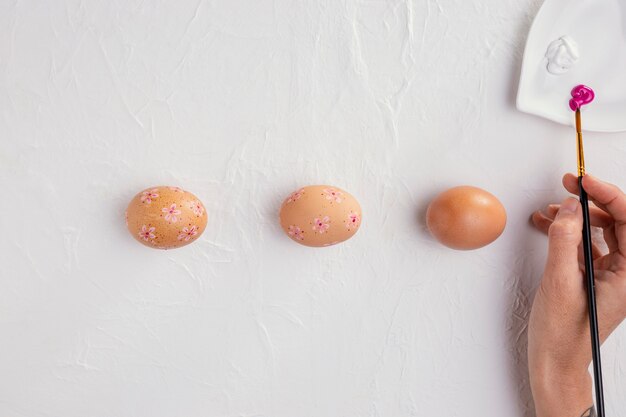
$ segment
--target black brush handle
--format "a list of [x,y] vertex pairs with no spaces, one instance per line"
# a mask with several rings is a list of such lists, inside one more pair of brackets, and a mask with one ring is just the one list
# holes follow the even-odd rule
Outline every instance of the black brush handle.
[[582,183],[583,175],[578,178],[581,205],[583,214],[583,241],[584,259],[588,300],[588,307],[591,339],[593,366],[596,397],[596,409],[598,417],[605,417],[603,386],[601,363],[600,344],[598,328],[597,313],[595,293],[595,284],[593,263],[592,244],[589,209],[588,198],[587,194],[583,187]]

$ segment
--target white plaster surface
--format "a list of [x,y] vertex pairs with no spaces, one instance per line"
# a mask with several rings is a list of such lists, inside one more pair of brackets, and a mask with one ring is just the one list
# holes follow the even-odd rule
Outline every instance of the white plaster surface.
[[[562,173],[575,168],[575,142],[570,128],[518,112],[514,104],[525,38],[540,0],[421,0],[407,1],[275,0],[167,1],[145,0],[0,0],[0,272],[0,417],[282,417],[533,416],[526,378],[525,331],[530,301],[544,262],[545,240],[527,224],[530,212],[566,195],[559,184]],[[157,184],[182,186],[203,199],[210,217],[207,231],[193,246],[166,252],[147,249],[131,239],[124,227],[124,206],[138,190]],[[331,183],[358,197],[365,213],[362,229],[351,241],[325,250],[299,246],[284,236],[277,222],[278,205],[289,192],[312,183]],[[426,203],[444,188],[461,184],[479,185],[497,195],[509,211],[506,233],[491,246],[472,252],[456,252],[442,247],[428,235],[423,220]],[[626,134],[586,134],[589,171],[625,187]],[[626,409],[626,333],[623,328],[603,347],[608,415],[622,416]]]

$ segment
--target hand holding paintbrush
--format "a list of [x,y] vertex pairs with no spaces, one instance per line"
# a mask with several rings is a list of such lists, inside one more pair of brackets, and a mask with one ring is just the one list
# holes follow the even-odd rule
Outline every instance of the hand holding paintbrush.
[[[597,414],[603,415],[604,409],[599,356],[599,345],[613,332],[626,316],[626,207],[626,195],[617,187],[585,174],[582,142],[580,104],[572,103],[572,109],[576,111],[579,177],[569,174],[564,177],[563,183],[568,192],[581,196],[581,203],[569,197],[560,205],[550,205],[543,211],[534,213],[533,221],[538,228],[549,235],[549,254],[542,280],[534,300],[529,326],[529,371],[532,390],[538,417],[567,416],[594,416],[596,412],[593,406],[592,383],[588,368],[593,360],[596,379]],[[589,231],[591,226],[603,228],[604,241],[610,252],[602,254],[591,241]],[[579,90],[573,90],[574,99],[582,99],[574,94]],[[589,206],[587,199],[591,200],[596,206]]]
[[[549,252],[542,280],[534,300],[529,325],[529,366],[530,380],[538,417],[565,416],[571,415],[578,417],[593,405],[592,382],[588,369],[592,359],[591,337],[584,268],[581,263],[583,218],[582,207],[576,199],[568,198],[561,204],[548,205],[544,210],[533,213],[532,220],[538,229],[549,235]],[[582,181],[589,198],[595,205],[589,207],[590,225],[603,229],[604,245],[592,245],[595,277],[595,292],[599,321],[599,340],[601,344],[615,330],[626,317],[626,256],[626,201],[626,196],[619,188],[587,174]],[[562,179],[565,190],[578,195],[579,185],[578,176],[568,174]],[[608,253],[601,253],[601,246],[608,247]]]

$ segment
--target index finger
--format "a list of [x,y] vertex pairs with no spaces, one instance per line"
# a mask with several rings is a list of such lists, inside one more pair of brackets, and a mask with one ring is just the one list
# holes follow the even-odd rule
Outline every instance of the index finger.
[[[623,194],[619,188],[611,184],[605,183],[590,175],[585,175],[584,183],[584,187],[588,194],[590,200],[598,207],[613,217],[606,203],[603,202],[589,191],[588,178],[590,178],[601,186],[599,187],[604,189],[603,185],[613,188],[615,192]],[[562,182],[567,191],[575,195],[579,195],[579,188],[578,177],[568,172],[563,178]],[[612,198],[605,198],[604,201],[611,201]],[[601,192],[605,197],[606,197],[606,192]],[[596,194],[597,190],[595,190]]]
[[[626,254],[626,196],[619,187],[602,181],[591,175],[585,175],[582,180],[583,186],[589,197],[596,205],[607,212],[615,220],[614,231],[614,235],[616,239],[612,246],[617,249],[619,255]],[[567,175],[563,181],[568,189],[573,188],[572,179]]]
[[592,200],[602,205],[615,221],[617,226],[624,226],[626,223],[626,194],[623,193],[619,187],[602,181],[591,175],[585,175],[582,180],[584,189]]

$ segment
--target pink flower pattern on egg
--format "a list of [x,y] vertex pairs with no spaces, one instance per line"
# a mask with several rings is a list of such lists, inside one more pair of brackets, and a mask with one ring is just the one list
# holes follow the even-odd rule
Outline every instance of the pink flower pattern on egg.
[[198,231],[198,226],[194,225],[190,227],[183,227],[181,231],[178,236],[178,240],[183,240],[187,242],[195,236],[197,235]]
[[286,201],[286,203],[291,203],[301,198],[304,193],[304,189],[301,189],[297,191],[292,193],[288,198]]
[[[136,241],[148,247],[156,249],[170,249],[182,247],[195,241],[205,231],[207,220],[207,210],[198,197],[176,186],[171,187],[167,185],[154,185],[139,191],[128,204],[124,218],[128,230]],[[312,217],[317,213],[312,213]]]
[[181,210],[177,210],[177,206],[174,202],[169,208],[166,207],[162,208],[162,212],[165,213],[165,217],[164,215],[165,220],[171,223],[175,223],[178,221],[178,217],[181,213]]
[[279,217],[280,225],[282,230],[288,238],[304,246],[314,247],[331,246],[347,240],[357,233],[360,228],[362,221],[361,208],[358,202],[349,192],[330,184],[322,184],[297,188],[285,197],[280,208]]
[[141,201],[142,203],[151,204],[151,202],[155,199],[159,197],[158,190],[159,192],[159,190],[155,188],[155,189],[144,191],[142,192]]
[[193,202],[192,202],[190,207],[194,213],[195,215],[200,217],[202,216],[204,212],[204,208],[200,202],[199,201],[195,201]]
[[316,233],[323,234],[327,232],[330,227],[330,220],[329,216],[325,216],[321,218],[314,218],[313,223],[312,230],[316,232]]
[[343,200],[343,193],[333,188],[327,188],[323,190],[326,200],[333,201],[337,203],[341,203]]
[[149,227],[149,228],[145,225],[143,225],[140,232],[139,231],[139,236],[145,241],[147,241],[155,238],[156,237],[155,233],[156,229],[155,227]]
[[290,225],[289,228],[288,233],[293,239],[302,241],[303,239],[304,241],[304,231],[302,231],[300,227],[294,225]]
[[355,229],[359,227],[361,219],[360,218],[359,213],[353,212],[351,212],[348,216],[348,220],[346,223],[346,227],[349,229]]

